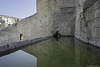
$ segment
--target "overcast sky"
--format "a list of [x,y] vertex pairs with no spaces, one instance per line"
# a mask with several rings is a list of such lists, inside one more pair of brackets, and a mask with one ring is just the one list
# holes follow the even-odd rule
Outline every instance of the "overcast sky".
[[4,15],[11,16],[19,18],[24,18],[34,14],[35,12],[36,14],[36,0],[0,0],[0,15]]

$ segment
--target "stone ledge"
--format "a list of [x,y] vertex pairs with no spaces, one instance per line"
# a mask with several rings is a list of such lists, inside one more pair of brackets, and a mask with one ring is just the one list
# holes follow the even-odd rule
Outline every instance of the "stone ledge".
[[90,45],[99,49],[100,49],[99,43],[98,45],[90,43],[88,39],[88,42],[85,41],[80,39],[80,38],[75,37],[76,40],[77,38],[77,40],[89,45]]
[[26,40],[18,42],[11,43],[5,44],[0,45],[0,56],[10,52],[12,50],[16,50],[17,48],[17,50],[21,48],[29,45],[29,44],[32,45],[40,42],[48,39],[52,37],[53,36],[47,36],[45,37],[37,38],[29,40]]

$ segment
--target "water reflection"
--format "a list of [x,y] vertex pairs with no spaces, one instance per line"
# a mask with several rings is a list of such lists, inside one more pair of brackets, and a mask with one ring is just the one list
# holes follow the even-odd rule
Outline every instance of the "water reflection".
[[0,67],[100,67],[100,49],[99,49],[88,44],[86,44],[77,40],[72,37],[66,37],[64,38],[65,37],[61,38],[56,41],[56,40],[52,38],[50,39],[37,44],[29,46],[25,48],[23,48],[23,49],[16,52],[12,53],[11,54],[0,57]]
[[17,51],[11,54],[4,56],[0,57],[0,67],[37,67],[37,58],[21,50],[20,50],[18,51]]
[[100,67],[100,49],[94,47],[79,41],[71,37],[66,37],[68,38],[62,38],[57,41],[54,39],[50,39],[46,41],[44,41],[38,44],[31,46],[28,47],[23,49],[25,51],[31,54],[36,56],[38,58],[37,62],[37,66],[40,67]]

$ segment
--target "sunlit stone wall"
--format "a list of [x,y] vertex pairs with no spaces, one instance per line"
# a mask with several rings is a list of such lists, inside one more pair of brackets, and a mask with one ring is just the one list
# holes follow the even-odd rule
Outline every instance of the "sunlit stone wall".
[[58,31],[61,35],[70,36],[74,36],[80,40],[93,45],[98,46],[100,47],[100,22],[99,24],[100,16],[100,1],[98,0],[92,1],[94,0],[37,0],[37,13],[31,16],[24,19],[19,22],[7,27],[7,28],[1,30],[0,33],[0,43],[6,43],[18,41],[24,40],[37,38],[49,36],[53,36],[54,33],[58,30]]
[[[0,33],[0,42],[2,43],[6,43],[18,41],[23,40],[37,38],[49,36],[52,36],[58,28],[63,27],[59,30],[58,31],[63,35],[74,35],[74,21],[75,20],[71,19],[71,21],[69,21],[68,18],[72,18],[73,16],[75,10],[74,5],[75,7],[75,0],[37,0],[37,13],[35,15],[28,17],[24,19],[19,22],[7,27],[7,28],[1,30]],[[65,26],[64,24],[65,22]],[[59,21],[60,20],[62,21]],[[68,24],[67,22],[68,21]]]
[[8,16],[0,15],[0,29],[4,28],[17,22],[21,20],[21,19],[13,17]]

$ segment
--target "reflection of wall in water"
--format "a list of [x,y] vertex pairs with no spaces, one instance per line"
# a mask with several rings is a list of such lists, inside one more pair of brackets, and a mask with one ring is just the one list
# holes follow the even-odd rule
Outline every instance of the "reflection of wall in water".
[[82,43],[84,42],[78,41],[76,38],[75,41],[75,47],[76,61],[77,67],[97,67],[95,66],[99,67],[100,65],[100,61],[99,63],[100,59],[100,52],[99,54],[100,50],[100,49],[97,48],[88,44]]
[[24,49],[24,51],[25,51],[31,54],[36,56],[38,59],[37,65],[40,67],[45,67],[43,66],[50,67],[63,67],[61,66],[66,67],[71,67],[69,66],[76,67],[86,67],[90,65],[99,65],[100,63],[99,64],[100,58],[99,60],[100,56],[100,53],[99,55],[100,49],[94,48],[96,47],[89,46],[86,44],[77,40],[74,41],[74,38],[69,37],[67,38],[62,38],[57,41],[53,39],[50,39],[46,41],[44,41],[40,43],[29,47]]

